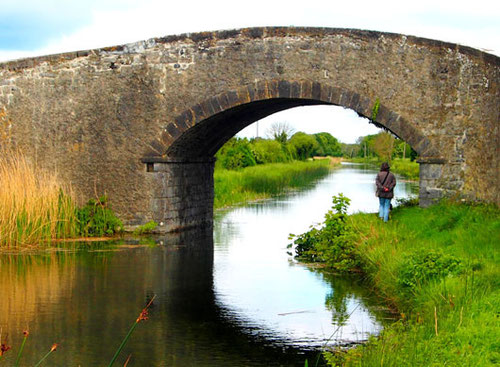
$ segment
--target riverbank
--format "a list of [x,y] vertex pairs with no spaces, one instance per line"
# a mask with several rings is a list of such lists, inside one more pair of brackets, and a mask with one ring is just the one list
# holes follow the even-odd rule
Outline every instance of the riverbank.
[[[412,161],[408,158],[404,159],[400,158],[394,158],[390,163],[391,171],[400,175],[412,181],[419,181],[419,165],[416,161]],[[353,158],[349,159],[346,159],[346,161],[357,163],[362,163],[371,164],[377,167],[380,167],[381,161],[377,158]]]
[[[383,223],[373,214],[357,214],[346,217],[342,257],[328,258],[330,266],[340,271],[348,266],[350,270],[361,271],[366,281],[389,304],[399,311],[401,317],[399,321],[385,328],[379,337],[373,337],[365,344],[349,350],[331,350],[325,353],[331,365],[360,366],[481,366],[496,365],[500,362],[498,320],[498,305],[500,301],[500,261],[498,244],[500,240],[500,210],[494,206],[452,203],[448,202],[425,209],[417,207],[398,207],[393,211],[391,221]],[[336,248],[320,249],[328,254]]]
[[216,169],[214,173],[214,208],[216,209],[245,203],[251,201],[263,199],[282,194],[289,190],[304,187],[310,184],[316,180],[327,175],[330,169],[340,164],[340,159],[320,159],[308,161],[296,161],[288,163],[277,163],[260,165],[249,167],[239,170]]

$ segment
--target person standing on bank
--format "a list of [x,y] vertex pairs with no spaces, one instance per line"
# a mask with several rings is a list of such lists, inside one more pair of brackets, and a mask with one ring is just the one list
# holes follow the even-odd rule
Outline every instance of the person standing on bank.
[[383,222],[387,222],[389,218],[389,213],[391,200],[394,196],[393,190],[396,185],[396,179],[393,173],[390,172],[390,166],[386,161],[381,164],[380,172],[377,174],[375,184],[376,182],[376,195],[379,199],[379,217],[385,221]]

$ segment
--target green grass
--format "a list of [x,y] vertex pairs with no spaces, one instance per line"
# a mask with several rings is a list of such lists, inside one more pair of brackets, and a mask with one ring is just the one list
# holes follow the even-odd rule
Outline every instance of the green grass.
[[373,214],[356,214],[349,217],[349,223],[355,235],[356,252],[366,281],[377,290],[379,294],[401,314],[401,319],[393,325],[386,327],[379,337],[374,337],[366,344],[350,350],[327,354],[332,365],[360,366],[491,366],[500,364],[500,330],[499,326],[500,284],[500,264],[499,260],[500,234],[500,211],[497,206],[442,203],[431,208],[403,207],[394,209],[391,221],[383,223]]
[[392,160],[390,164],[391,168],[391,171],[399,174],[411,180],[419,181],[419,165],[416,161],[412,161],[408,158],[406,159],[398,158]]
[[326,175],[330,169],[330,160],[306,161],[296,161],[288,163],[280,163],[260,165],[245,168],[237,171],[221,169],[216,169],[214,173],[214,183],[215,189],[214,204],[214,208],[221,208],[254,200],[266,198],[282,194],[288,190],[303,187]]

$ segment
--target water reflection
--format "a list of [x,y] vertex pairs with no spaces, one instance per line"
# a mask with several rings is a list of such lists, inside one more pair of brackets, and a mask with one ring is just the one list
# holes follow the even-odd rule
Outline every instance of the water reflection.
[[[252,204],[217,214],[215,222],[215,250],[214,283],[217,303],[231,312],[243,328],[248,327],[261,333],[270,340],[287,345],[298,345],[304,348],[319,347],[327,341],[342,344],[365,340],[370,335],[379,331],[384,315],[375,314],[367,309],[367,291],[360,287],[355,287],[352,281],[329,276],[295,263],[285,256],[289,233],[302,233],[312,224],[321,222],[325,212],[331,208],[331,197],[341,192],[352,200],[349,212],[378,210],[378,201],[374,194],[374,178],[377,171],[365,165],[345,164],[342,169],[335,171],[312,188],[285,197]],[[416,185],[399,179],[395,195],[400,198],[407,197],[416,190]]]
[[[20,365],[34,365],[54,342],[60,343],[60,348],[50,356],[49,366],[101,366],[107,364],[124,336],[142,308],[153,295],[157,297],[150,311],[150,319],[137,327],[116,364],[123,365],[128,355],[132,355],[130,366],[303,366],[306,356],[311,360],[316,354],[315,348],[333,335],[333,342],[346,343],[365,339],[369,333],[377,332],[385,315],[374,311],[366,291],[356,281],[318,272],[295,263],[286,254],[287,237],[290,232],[298,233],[305,230],[313,222],[321,221],[339,182],[351,180],[369,180],[356,176],[347,166],[347,176],[331,176],[311,190],[270,201],[219,213],[214,224],[214,233],[210,228],[184,232],[145,241],[132,239],[105,243],[93,242],[66,244],[59,250],[35,255],[0,255],[0,278],[3,282],[0,297],[0,326],[3,340],[13,347],[3,358],[4,365],[13,365],[25,329],[29,329],[30,335]],[[371,192],[365,201],[376,201]]]

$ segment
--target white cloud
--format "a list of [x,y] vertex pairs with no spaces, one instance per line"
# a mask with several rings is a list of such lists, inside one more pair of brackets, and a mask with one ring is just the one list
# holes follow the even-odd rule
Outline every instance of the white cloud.
[[[500,2],[492,2],[488,0],[478,0],[473,3],[462,1],[435,1],[423,0],[418,2],[390,1],[373,2],[373,0],[341,2],[326,0],[318,0],[308,3],[301,1],[282,1],[256,0],[242,3],[226,0],[169,2],[162,0],[144,0],[140,1],[126,0],[98,0],[74,1],[50,0],[52,5],[45,2],[23,0],[9,3],[7,10],[13,11],[15,6],[45,12],[49,9],[62,9],[49,16],[64,16],[65,11],[89,13],[89,19],[83,27],[76,31],[50,40],[47,46],[35,51],[33,54],[43,54],[102,47],[132,42],[150,38],[182,33],[259,26],[307,26],[357,28],[408,34],[451,42],[492,50],[495,54],[500,54]],[[0,57],[4,59],[10,55],[3,53]]]

